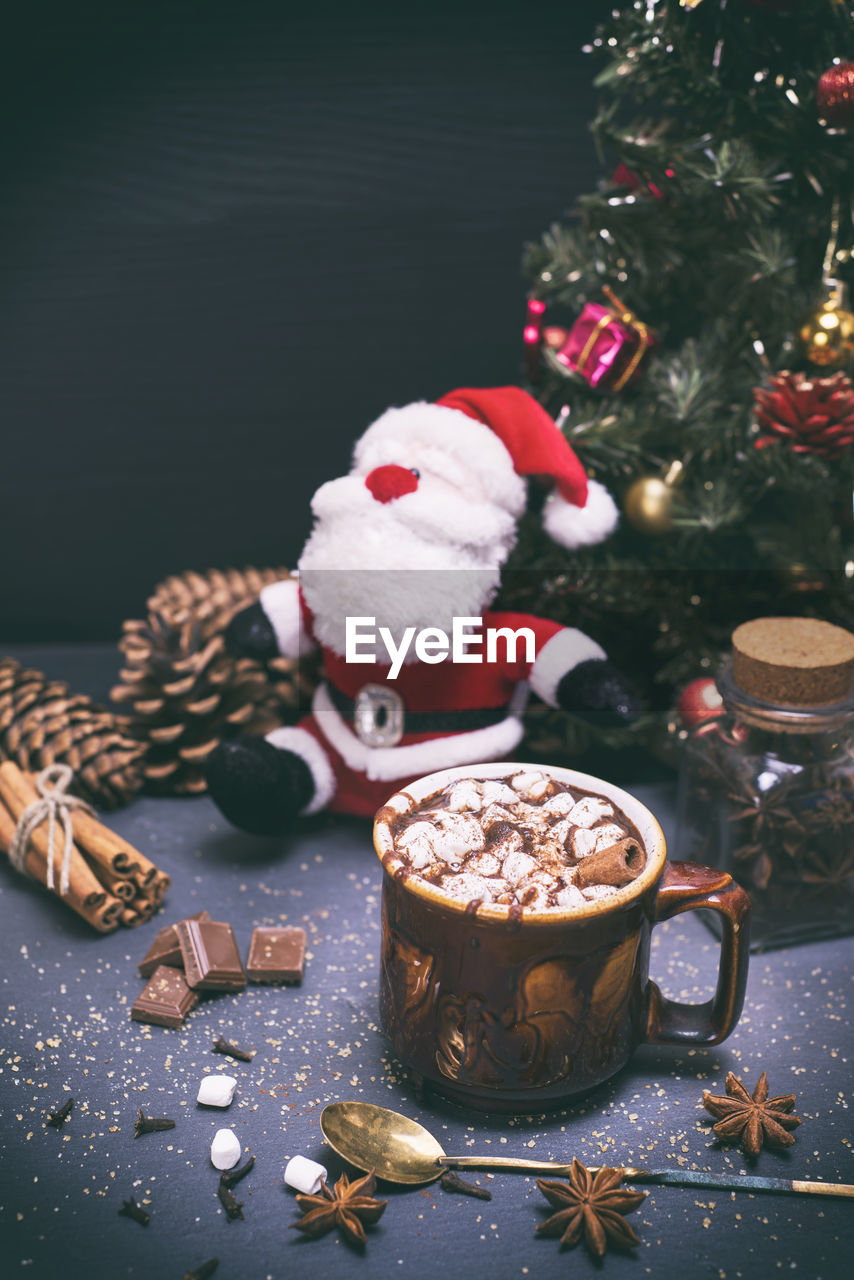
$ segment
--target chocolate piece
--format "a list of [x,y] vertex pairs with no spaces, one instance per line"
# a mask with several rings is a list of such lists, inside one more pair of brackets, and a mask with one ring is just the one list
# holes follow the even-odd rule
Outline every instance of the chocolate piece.
[[[148,978],[160,964],[180,968],[184,965],[175,923],[160,929],[145,955],[138,965],[140,976]],[[210,921],[211,917],[207,911],[203,911],[188,919],[199,921]]]
[[184,920],[175,925],[183,957],[185,973],[188,985],[195,990],[239,991],[246,987],[246,978],[231,925],[223,922]]
[[256,983],[300,983],[302,979],[306,945],[306,934],[304,929],[292,926],[280,927],[255,927],[251,938],[247,966],[247,973],[250,980]]
[[196,1004],[198,998],[188,985],[182,973],[176,969],[161,964],[156,970],[132,1006],[131,1018],[137,1021],[174,1028],[181,1026],[186,1016]]

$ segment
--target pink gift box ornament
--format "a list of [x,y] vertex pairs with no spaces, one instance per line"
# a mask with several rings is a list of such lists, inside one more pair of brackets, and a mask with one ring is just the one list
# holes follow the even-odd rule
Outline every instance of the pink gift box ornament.
[[637,375],[642,361],[654,339],[648,327],[628,310],[606,285],[603,290],[611,302],[611,306],[588,302],[570,330],[565,343],[558,349],[550,352],[551,360],[578,374],[593,388],[620,391]]

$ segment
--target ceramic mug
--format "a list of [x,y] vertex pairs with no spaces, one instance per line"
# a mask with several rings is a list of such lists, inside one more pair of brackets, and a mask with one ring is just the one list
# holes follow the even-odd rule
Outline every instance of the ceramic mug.
[[[653,814],[630,794],[602,780],[569,769],[501,762],[442,770],[417,780],[388,801],[374,818],[374,845],[383,865],[380,1021],[397,1057],[433,1088],[467,1105],[496,1110],[538,1110],[585,1093],[620,1070],[640,1043],[712,1045],[724,1040],[736,1025],[743,1003],[748,967],[750,899],[726,872],[687,862],[667,862],[664,836]],[[637,828],[648,854],[644,871],[634,881],[611,896],[571,910],[523,914],[521,921],[509,920],[506,908],[485,904],[472,913],[428,883],[411,876],[395,852],[390,822],[455,779],[504,777],[531,768],[579,790],[601,794],[616,804]],[[689,1006],[667,999],[648,975],[651,932],[654,924],[698,907],[714,910],[721,915],[722,933],[719,975],[713,1000]]]

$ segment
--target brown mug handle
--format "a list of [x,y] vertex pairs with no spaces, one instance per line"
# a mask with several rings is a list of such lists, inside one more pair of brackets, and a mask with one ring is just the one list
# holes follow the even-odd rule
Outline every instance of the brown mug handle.
[[720,913],[722,928],[718,979],[714,999],[698,1005],[683,1004],[663,996],[655,981],[648,982],[648,1008],[645,1038],[647,1043],[713,1045],[725,1039],[735,1027],[742,1010],[747,979],[749,952],[750,898],[728,873],[691,862],[668,861],[658,888],[654,909],[653,923],[659,923],[683,912],[705,907]]

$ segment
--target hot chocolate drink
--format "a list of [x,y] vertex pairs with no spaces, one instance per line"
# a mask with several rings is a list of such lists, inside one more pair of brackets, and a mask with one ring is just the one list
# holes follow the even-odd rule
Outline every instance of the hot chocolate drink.
[[637,829],[617,805],[603,796],[581,790],[538,771],[528,770],[500,778],[455,780],[403,813],[388,813],[396,858],[404,865],[398,875],[427,882],[474,913],[482,906],[504,907],[512,919],[524,914],[570,910],[615,894],[644,870],[647,854]]

